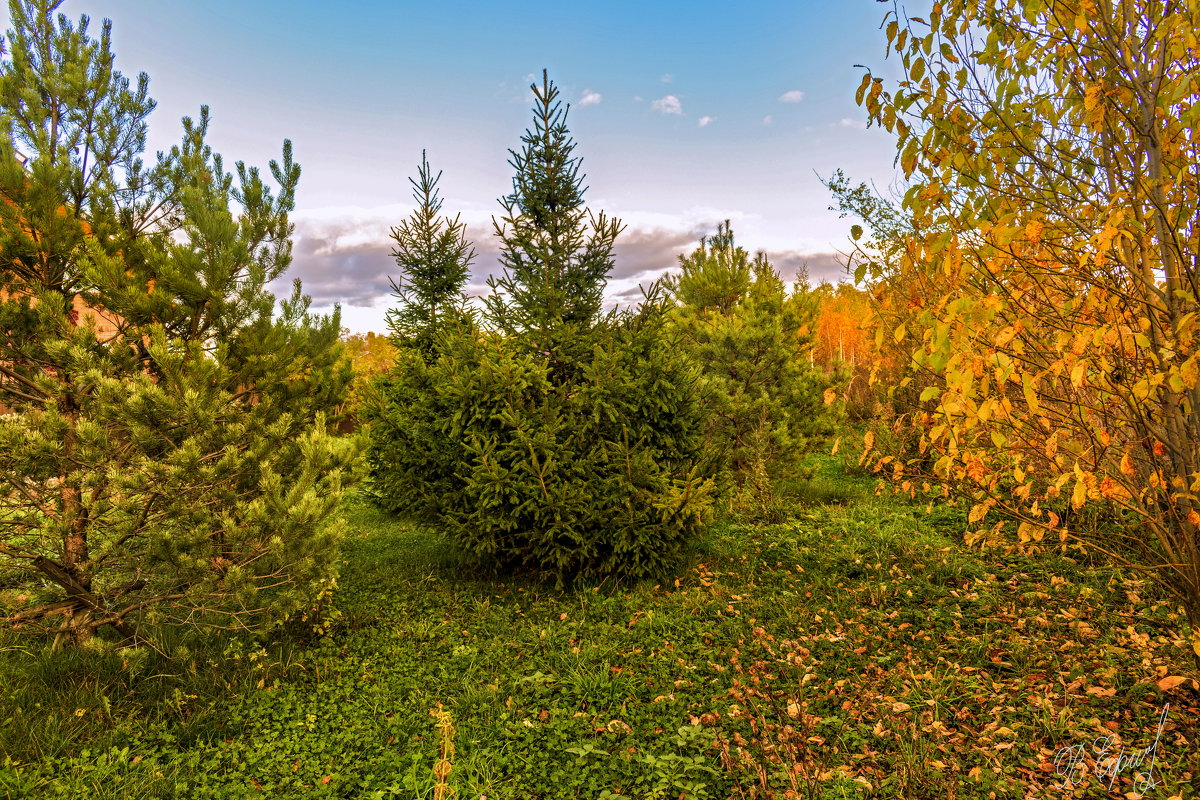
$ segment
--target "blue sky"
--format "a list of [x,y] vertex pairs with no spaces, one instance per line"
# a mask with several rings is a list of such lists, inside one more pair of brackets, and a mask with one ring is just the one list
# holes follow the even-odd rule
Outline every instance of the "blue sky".
[[178,137],[180,117],[211,106],[211,143],[228,159],[264,165],[290,137],[303,170],[298,198],[294,268],[319,307],[342,303],[344,325],[354,330],[381,330],[390,268],[388,230],[411,210],[408,182],[424,148],[441,179],[446,212],[461,212],[478,244],[472,291],[482,294],[484,276],[495,267],[489,220],[512,183],[507,157],[530,120],[528,84],[546,67],[572,108],[568,120],[588,177],[587,203],[627,222],[609,290],[610,300],[624,303],[727,217],[742,247],[766,250],[788,279],[805,263],[814,278],[835,279],[841,274],[832,254],[845,246],[849,223],[826,209],[831,200],[817,178],[841,167],[855,180],[873,180],[884,189],[893,181],[893,143],[886,132],[866,129],[853,97],[865,64],[888,75],[879,25],[886,7],[871,0],[757,2],[738,7],[702,0],[687,3],[413,2],[278,0],[67,0],[62,11],[112,19],[117,66],[129,76],[145,70],[158,106],[151,123],[150,150],[169,147]]

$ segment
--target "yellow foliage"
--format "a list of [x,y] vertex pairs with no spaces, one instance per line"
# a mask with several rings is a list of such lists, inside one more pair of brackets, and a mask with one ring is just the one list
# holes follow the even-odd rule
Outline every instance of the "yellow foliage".
[[[1067,14],[1059,5],[1002,0],[985,6],[958,0],[937,7],[949,24],[937,34],[953,41],[969,30],[985,36],[949,42],[950,53],[973,53],[961,63],[930,50],[930,34],[898,16],[888,33],[908,72],[902,105],[865,75],[861,97],[874,121],[918,120],[895,131],[900,166],[916,188],[907,194],[902,209],[906,226],[892,252],[903,253],[871,287],[875,303],[877,352],[911,368],[894,380],[894,418],[909,421],[885,441],[909,451],[876,452],[874,462],[893,456],[919,466],[947,492],[976,497],[981,487],[998,502],[973,504],[967,518],[973,526],[990,513],[1018,521],[1017,540],[1032,545],[1037,527],[1028,521],[1061,505],[1068,489],[1071,509],[1106,503],[1143,522],[1128,531],[1133,550],[1174,591],[1186,596],[1191,621],[1200,625],[1200,594],[1193,579],[1200,557],[1192,544],[1200,526],[1187,483],[1200,484],[1200,309],[1194,287],[1200,284],[1195,231],[1177,221],[1200,219],[1200,174],[1193,168],[1200,144],[1199,3],[1133,0],[1114,18],[1091,0],[1079,0]],[[978,530],[970,539],[983,542],[992,535]]]
[[1041,239],[1044,228],[1044,223],[1039,220],[1031,220],[1026,224],[1025,233],[1028,240],[1034,243],[1038,243]]

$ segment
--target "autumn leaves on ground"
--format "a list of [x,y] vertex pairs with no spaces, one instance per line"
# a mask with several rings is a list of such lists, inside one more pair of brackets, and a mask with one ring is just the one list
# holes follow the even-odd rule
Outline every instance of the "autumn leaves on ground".
[[[959,798],[1102,797],[1108,784],[1080,761],[1073,776],[1061,751],[1108,736],[1129,755],[1154,745],[1163,708],[1170,703],[1157,751],[1153,797],[1188,796],[1195,772],[1196,691],[1181,680],[1179,614],[1155,589],[1120,571],[1058,558],[1040,560],[967,551],[961,543],[962,514],[909,505],[875,495],[871,479],[844,477],[838,460],[825,457],[811,492],[783,524],[714,526],[687,567],[670,582],[557,591],[540,583],[466,573],[435,535],[411,530],[357,500],[345,508],[352,525],[330,633],[315,639],[247,643],[204,654],[192,670],[120,654],[35,660],[28,654],[6,652],[4,788],[11,797],[400,797],[436,797],[442,737],[452,741],[455,755],[444,784],[461,797],[680,797]],[[1122,769],[1112,784],[1127,793],[1148,763]],[[451,733],[440,735],[433,709],[449,715]]]
[[[386,334],[339,337],[339,318],[312,315],[300,286],[280,303],[265,288],[288,269],[297,166],[288,143],[267,173],[226,163],[206,145],[208,113],[184,121],[182,142],[151,164],[141,161],[150,96],[112,70],[108,28],[95,40],[43,0],[14,0],[0,77],[0,406],[0,671],[0,795],[12,798],[856,798],[1193,797],[1200,782],[1200,357],[1197,353],[1200,188],[1197,141],[1200,3],[1138,0],[938,2],[926,19],[888,11],[883,36],[905,70],[898,86],[866,73],[857,96],[875,124],[897,135],[900,194],[884,197],[837,171],[825,183],[847,220],[851,285],[787,284],[768,260],[739,246],[729,222],[716,227],[631,309],[606,311],[604,291],[622,221],[588,209],[566,107],[548,73],[532,86],[532,122],[510,154],[515,177],[494,218],[502,268],[484,299],[464,295],[475,246],[438,194],[439,173],[423,155],[412,180],[414,212],[392,229],[395,296]],[[81,303],[112,323],[97,329]]]

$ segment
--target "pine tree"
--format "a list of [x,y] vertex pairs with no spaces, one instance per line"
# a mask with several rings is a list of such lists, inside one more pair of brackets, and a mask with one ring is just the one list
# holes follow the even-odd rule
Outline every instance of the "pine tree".
[[817,309],[816,298],[802,279],[790,294],[763,252],[751,259],[746,250],[737,246],[728,220],[712,236],[703,240],[694,252],[680,257],[681,273],[673,280],[672,291],[678,302],[674,325],[686,351],[702,369],[707,389],[707,441],[721,454],[733,506],[768,516],[777,515],[778,489],[782,481],[806,475],[800,465],[818,437],[828,434],[834,411],[825,407],[825,392],[836,379],[814,368],[808,359]]
[[437,187],[441,172],[434,176],[423,150],[417,179],[410,179],[418,206],[411,216],[392,229],[391,236],[395,244],[392,254],[400,271],[400,278],[391,280],[393,291],[402,304],[399,308],[389,310],[385,316],[393,341],[397,346],[414,348],[426,358],[432,357],[438,332],[447,325],[465,321],[467,301],[464,290],[475,253],[465,234],[465,226],[457,215],[454,219],[439,216],[442,204]]
[[154,642],[162,624],[262,627],[306,606],[331,581],[339,527],[330,521],[354,447],[331,436],[322,416],[339,403],[349,376],[340,355],[338,319],[312,317],[298,283],[278,314],[266,284],[284,273],[291,259],[289,214],[300,172],[285,141],[282,161],[269,164],[276,190],[240,161],[231,173],[206,143],[208,111],[183,122],[183,141],[147,168],[142,160],[147,118],[154,107],[144,73],[133,87],[113,66],[110,23],[92,40],[86,16],[73,25],[51,0],[12,0],[11,58],[0,65],[0,403],[10,411],[0,422],[0,571],[24,589],[5,598],[9,619],[28,629],[52,631],[57,643],[91,641],[99,629],[113,629],[122,640]]
[[382,505],[442,530],[465,551],[494,566],[531,568],[562,581],[579,576],[641,577],[661,574],[674,565],[707,519],[712,485],[704,458],[698,373],[666,334],[667,304],[655,287],[637,312],[601,314],[602,293],[620,223],[585,210],[580,169],[553,86],[545,76],[541,87],[535,86],[534,126],[524,135],[525,148],[510,161],[516,172],[513,193],[501,201],[506,215],[495,224],[507,273],[494,281],[486,319],[494,328],[468,327],[444,338],[436,359],[402,358],[383,389],[384,405],[372,423],[371,465],[374,492]]

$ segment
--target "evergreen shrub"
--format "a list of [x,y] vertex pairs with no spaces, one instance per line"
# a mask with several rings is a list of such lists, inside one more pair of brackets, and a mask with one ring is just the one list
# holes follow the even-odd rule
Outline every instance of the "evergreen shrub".
[[[479,320],[464,314],[454,326],[442,326],[433,349],[403,348],[395,368],[380,384],[380,402],[373,412],[370,461],[374,490],[382,506],[440,528],[465,551],[497,566],[530,568],[557,578],[614,576],[636,578],[662,574],[677,560],[708,518],[712,483],[703,437],[704,423],[698,372],[668,335],[666,302],[655,287],[636,311],[600,313],[600,300],[620,223],[584,209],[579,168],[554,86],[546,79],[535,87],[535,123],[511,162],[517,170],[513,194],[502,200],[506,215],[496,223],[505,275],[495,280],[487,311]],[[427,298],[411,296],[407,307],[415,311]],[[431,252],[429,262],[455,263]]]

